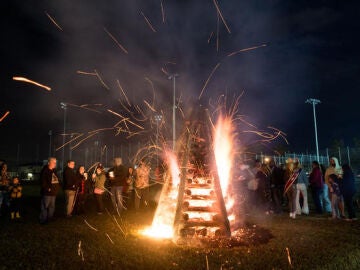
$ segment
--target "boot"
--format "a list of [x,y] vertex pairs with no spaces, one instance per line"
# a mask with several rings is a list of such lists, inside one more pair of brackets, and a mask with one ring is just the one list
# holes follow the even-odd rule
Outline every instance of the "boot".
[[13,220],[15,217],[15,213],[13,212],[11,212],[11,219]]
[[19,219],[21,218],[20,214],[18,213],[20,212],[16,212],[16,218]]

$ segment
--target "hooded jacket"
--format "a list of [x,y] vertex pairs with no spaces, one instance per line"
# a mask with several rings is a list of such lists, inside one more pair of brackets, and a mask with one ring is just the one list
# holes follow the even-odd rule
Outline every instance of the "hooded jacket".
[[326,169],[325,176],[325,182],[329,187],[329,176],[332,174],[338,175],[342,175],[343,174],[342,169],[337,158],[335,157],[330,158],[333,159],[335,164],[335,167],[331,166],[331,165]]

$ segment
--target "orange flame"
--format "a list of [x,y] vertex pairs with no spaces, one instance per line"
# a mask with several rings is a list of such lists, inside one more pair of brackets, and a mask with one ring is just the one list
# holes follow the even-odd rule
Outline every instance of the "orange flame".
[[215,159],[221,187],[224,200],[228,192],[228,188],[230,181],[230,176],[232,167],[233,157],[233,130],[231,123],[231,119],[225,118],[220,117],[217,123],[215,128],[214,141],[214,145]]
[[167,158],[169,162],[169,168],[171,176],[166,179],[161,194],[159,201],[151,227],[147,228],[141,232],[144,235],[149,236],[155,238],[165,238],[169,239],[173,238],[174,233],[173,228],[175,217],[178,193],[178,189],[180,181],[180,171],[177,160],[176,156],[170,152],[166,152]]

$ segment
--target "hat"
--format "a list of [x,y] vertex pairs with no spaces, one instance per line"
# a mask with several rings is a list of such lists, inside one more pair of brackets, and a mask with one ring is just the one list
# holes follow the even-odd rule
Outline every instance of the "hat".
[[97,167],[97,169],[99,169],[103,170],[104,168],[102,164],[100,162]]

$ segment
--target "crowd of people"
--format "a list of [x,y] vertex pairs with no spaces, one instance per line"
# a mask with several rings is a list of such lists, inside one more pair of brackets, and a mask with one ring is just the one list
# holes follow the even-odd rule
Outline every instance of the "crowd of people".
[[[49,157],[47,164],[41,169],[39,181],[40,185],[41,203],[39,220],[41,224],[45,224],[54,219],[56,203],[56,198],[62,188],[64,195],[64,214],[67,218],[85,213],[87,207],[85,202],[94,203],[98,214],[102,215],[105,209],[104,204],[105,195],[111,198],[113,208],[112,210],[119,214],[126,209],[128,205],[132,203],[136,211],[140,210],[141,205],[147,206],[150,182],[150,168],[145,160],[141,160],[136,168],[125,166],[120,157],[114,159],[114,166],[106,171],[102,164],[97,163],[91,174],[87,171],[83,165],[76,167],[75,160],[68,160],[62,174],[62,178],[58,174],[57,160],[53,157]],[[7,170],[7,163],[1,164],[0,187],[0,215],[3,213],[10,216],[11,220],[20,220],[22,209],[22,188],[20,180],[17,176],[11,178]],[[133,192],[135,196],[129,196]],[[133,202],[128,201],[132,198]]]
[[[329,214],[330,219],[338,219],[355,220],[354,198],[356,191],[354,174],[348,164],[340,166],[337,158],[331,157],[329,167],[325,168],[316,161],[312,161],[312,170],[308,174],[297,159],[288,159],[283,166],[279,166],[272,160],[264,164],[256,160],[253,167],[243,164],[237,167],[238,177],[234,178],[232,188],[238,208],[250,212],[256,210],[269,214],[282,214],[287,206],[290,218],[295,219],[297,215],[309,215],[311,210],[318,214]],[[40,176],[41,203],[40,218],[40,223],[45,224],[53,219],[55,210],[56,198],[61,188],[65,198],[64,215],[69,218],[75,214],[84,214],[86,210],[85,203],[90,198],[94,198],[91,203],[95,204],[98,215],[104,214],[104,198],[107,194],[111,199],[113,210],[118,214],[127,209],[131,202],[137,212],[140,208],[141,204],[146,207],[149,202],[150,166],[142,159],[136,167],[125,166],[120,156],[114,159],[113,166],[107,172],[100,162],[88,172],[82,164],[76,169],[75,160],[69,160],[64,168],[61,179],[58,175],[56,158],[51,157],[41,171]],[[1,166],[0,191],[0,208],[7,208],[12,221],[21,219],[21,209],[22,187],[18,177],[10,178],[7,172],[7,166],[4,162]],[[309,204],[308,191],[310,191],[313,201],[314,209],[310,209]]]
[[0,187],[0,217],[2,214],[1,208],[6,208],[9,210],[10,214],[12,220],[18,220],[21,218],[20,213],[21,207],[22,187],[20,183],[20,179],[16,176],[17,177],[10,177],[7,170],[7,163],[1,164]]
[[44,224],[53,219],[56,197],[62,184],[65,196],[65,216],[69,218],[75,214],[83,214],[85,211],[85,202],[89,195],[94,195],[97,212],[100,216],[105,211],[104,202],[104,195],[109,194],[111,198],[113,209],[119,214],[126,209],[128,203],[125,197],[133,190],[135,193],[134,203],[136,211],[140,209],[141,201],[146,207],[148,204],[148,199],[150,175],[150,166],[142,159],[136,169],[124,165],[120,157],[114,158],[114,166],[106,172],[102,164],[98,163],[95,167],[93,173],[90,175],[81,164],[75,172],[75,160],[69,160],[63,172],[61,183],[57,174],[56,165],[56,158],[52,157],[48,159],[48,164],[42,170],[40,174],[41,192],[41,206],[40,223]]
[[[312,169],[308,176],[297,158],[293,159],[289,158],[283,166],[277,166],[272,159],[267,164],[263,164],[257,159],[253,168],[251,168],[247,165],[241,164],[239,168],[240,175],[237,179],[235,186],[236,191],[246,197],[243,201],[246,202],[245,208],[250,212],[255,208],[268,214],[272,213],[279,214],[283,212],[284,207],[288,207],[289,217],[295,219],[297,215],[309,215],[310,211],[308,197],[308,189],[311,193],[315,208],[313,210],[318,214],[328,213],[330,219],[337,219],[356,220],[354,205],[354,198],[356,191],[354,174],[348,164],[340,166],[337,158],[333,157],[329,160],[330,165],[326,169],[316,161],[312,161]],[[348,216],[345,215],[346,208]]]

